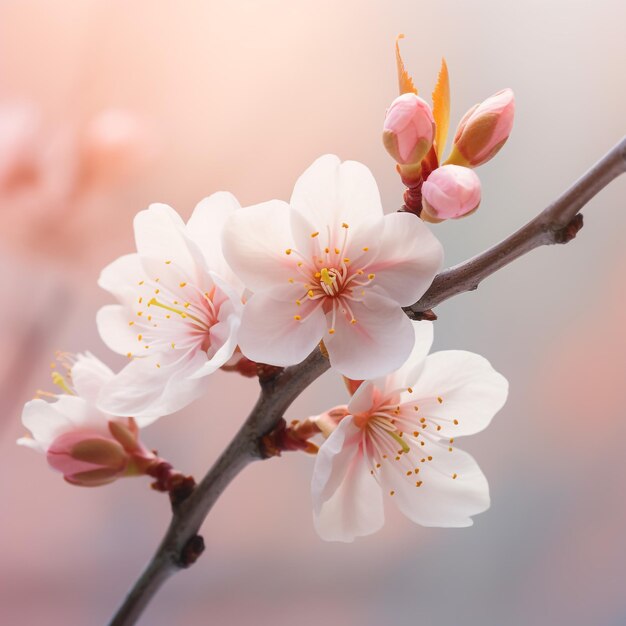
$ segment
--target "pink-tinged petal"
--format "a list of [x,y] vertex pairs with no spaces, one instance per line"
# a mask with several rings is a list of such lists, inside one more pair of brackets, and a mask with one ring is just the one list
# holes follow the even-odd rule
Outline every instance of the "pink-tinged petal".
[[[321,308],[316,308],[316,303],[304,299],[300,307],[295,306],[295,295],[291,302],[285,301],[285,289],[274,289],[253,295],[244,308],[239,336],[239,345],[242,352],[246,357],[254,361],[280,366],[286,366],[298,363],[305,359],[319,343],[323,336],[326,328],[326,321]],[[302,320],[296,320],[294,315],[299,315]]]
[[[327,332],[323,338],[329,353],[331,365],[342,374],[352,379],[370,379],[382,376],[400,367],[412,350],[415,338],[411,322],[396,302],[370,289],[363,297],[363,302],[350,302],[357,323],[351,324],[345,315],[338,313],[335,320],[335,333],[331,335]],[[330,326],[330,314],[326,314]]]
[[353,415],[364,414],[372,411],[380,398],[380,391],[374,383],[373,381],[364,381],[355,392],[348,405],[348,411]]
[[182,355],[177,349],[169,353],[163,353],[133,360],[114,377],[101,391],[97,407],[108,414],[120,416],[134,416],[140,428],[149,424],[159,417],[173,413],[181,409],[202,395],[206,388],[206,381],[202,378],[194,378],[195,373],[207,362],[206,353],[199,350],[192,350]]
[[71,372],[71,376],[72,384],[78,396],[82,397],[91,404],[94,404],[102,387],[113,378],[114,374],[111,369],[88,352],[76,355],[76,361],[72,367]]
[[87,418],[87,405],[84,399],[74,396],[60,395],[55,402],[48,402],[38,399],[27,402],[24,407],[22,414],[22,423],[31,433],[33,438],[44,451],[56,437],[77,427],[82,427],[90,422]]
[[484,429],[505,403],[508,393],[508,382],[502,375],[495,371],[487,359],[474,353],[462,351],[441,351],[428,356],[418,380],[414,384],[412,398],[420,406],[420,413],[442,427],[438,432],[443,438],[473,434]]
[[167,205],[163,204],[152,204],[147,210],[139,211],[134,220],[134,226],[136,245],[139,256],[152,259],[167,259],[179,267],[190,276],[195,275],[197,260],[185,234],[185,224],[176,211]]
[[131,315],[128,309],[120,305],[106,305],[97,312],[96,319],[97,328],[101,338],[108,348],[119,354],[133,354],[137,348],[137,334],[129,323]]
[[207,353],[208,361],[200,368],[196,372],[191,378],[196,378],[205,376],[214,372],[230,360],[234,353],[238,343],[238,335],[241,319],[240,312],[235,310],[231,303],[227,303],[221,306],[219,321],[211,327],[210,334],[210,347]]
[[222,251],[222,233],[228,217],[241,208],[235,196],[227,192],[217,192],[202,200],[195,208],[187,224],[186,230],[187,234],[198,246],[206,260],[208,268],[222,277],[236,288],[239,294],[243,291],[243,287],[226,261]]
[[378,285],[403,307],[416,302],[424,294],[443,265],[443,249],[440,243],[423,221],[408,213],[394,213],[385,216],[382,240],[377,258],[368,266],[367,271],[375,274],[374,284]]
[[[404,364],[397,370],[387,377],[386,388],[391,391],[399,389],[412,387],[419,376],[432,345],[434,337],[434,330],[432,322],[424,320],[422,321],[412,321],[412,325],[415,338],[415,342],[412,351]],[[413,399],[414,394],[406,396],[411,399]]]
[[352,161],[341,162],[336,155],[324,155],[316,160],[299,178],[296,182],[290,203],[293,208],[303,214],[315,228],[323,232],[330,226],[332,232],[338,231],[341,227],[342,222],[357,223],[368,217],[381,217],[383,213],[379,192],[375,181],[369,169],[363,164]]
[[[382,463],[381,482],[386,492],[395,491],[391,501],[412,521],[424,526],[449,527],[463,527],[472,525],[473,521],[470,517],[486,510],[490,503],[488,482],[476,462],[467,452],[455,449],[451,454],[446,447],[430,444],[425,448],[421,448],[418,454],[424,454],[425,462],[416,456],[399,462]],[[419,473],[408,476],[405,468],[419,468]],[[429,455],[433,459],[427,461]]]
[[381,528],[384,522],[383,502],[380,489],[374,477],[370,473],[370,468],[359,446],[363,431],[353,425],[352,417],[348,416],[342,420],[327,440],[322,445],[317,455],[312,480],[312,495],[315,526],[318,533],[324,540],[350,542],[356,537],[372,534]]
[[120,302],[129,306],[136,301],[136,291],[138,283],[146,278],[139,256],[136,254],[129,254],[120,257],[111,263],[103,269],[98,280],[98,285],[116,297]]
[[286,255],[286,251],[294,246],[290,225],[290,210],[288,205],[282,201],[274,200],[235,211],[226,221],[223,232],[222,243],[224,255],[229,265],[246,286],[254,292],[280,285],[286,284],[289,278],[295,275],[295,267],[298,260],[294,255]]

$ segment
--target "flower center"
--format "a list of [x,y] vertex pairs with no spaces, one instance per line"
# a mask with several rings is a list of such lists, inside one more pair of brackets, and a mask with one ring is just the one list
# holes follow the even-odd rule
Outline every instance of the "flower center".
[[139,286],[137,304],[135,311],[136,317],[128,323],[136,329],[139,345],[143,347],[143,352],[128,353],[128,357],[145,355],[145,350],[187,349],[199,347],[206,352],[210,347],[210,329],[216,322],[219,309],[219,298],[214,285],[210,291],[203,291],[197,286],[186,281],[171,280],[171,275],[167,281],[156,278],[152,280],[142,280],[138,282]]
[[[298,277],[289,279],[290,283],[301,283],[305,292],[295,300],[296,307],[300,307],[306,302],[315,302],[314,306],[308,308],[307,312],[303,315],[300,309],[293,316],[297,322],[303,322],[320,307],[329,315],[329,334],[334,334],[337,315],[343,315],[351,325],[358,323],[352,308],[355,302],[361,302],[366,290],[362,288],[369,285],[376,276],[372,273],[366,274],[366,268],[356,266],[349,257],[349,225],[342,223],[342,236],[333,237],[327,226],[327,244],[323,249],[320,245],[308,258],[293,248],[285,250],[286,255],[293,254],[301,259],[296,264]],[[357,254],[356,258],[368,251],[369,247],[363,247]],[[320,232],[315,232],[310,234],[312,239],[318,240]]]

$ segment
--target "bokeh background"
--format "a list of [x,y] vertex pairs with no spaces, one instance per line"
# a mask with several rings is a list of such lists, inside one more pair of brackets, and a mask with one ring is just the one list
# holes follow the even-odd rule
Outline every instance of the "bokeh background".
[[[94,626],[105,623],[157,545],[169,518],[166,499],[137,478],[94,490],[69,487],[36,455],[14,443],[23,433],[19,418],[22,404],[39,388],[49,388],[49,364],[55,350],[90,350],[116,368],[123,363],[98,341],[95,311],[110,299],[95,286],[100,268],[132,247],[132,216],[152,201],[169,202],[187,218],[197,200],[221,188],[233,191],[244,205],[275,197],[288,199],[296,177],[322,152],[365,162],[376,175],[388,211],[400,206],[402,188],[379,138],[384,111],[397,92],[392,42],[403,31],[405,60],[424,96],[430,93],[443,54],[451,71],[453,125],[472,104],[509,85],[517,96],[514,134],[497,158],[479,171],[485,192],[481,209],[473,218],[435,226],[450,265],[479,252],[531,218],[619,140],[625,131],[626,4],[622,0],[426,1],[410,0],[254,0],[169,2],[149,0],[0,1],[0,380],[0,624]],[[248,467],[222,497],[202,529],[208,549],[197,565],[168,582],[140,621],[143,626],[230,624],[310,625],[485,626],[616,626],[626,623],[625,373],[626,369],[626,176],[605,190],[585,208],[585,228],[570,245],[537,250],[485,282],[477,292],[461,296],[438,307],[435,347],[469,349],[485,355],[511,381],[510,401],[486,431],[461,443],[480,461],[492,488],[492,508],[466,530],[423,529],[390,509],[384,531],[348,545],[322,543],[313,530],[309,497],[312,458],[295,454]],[[182,469],[201,477],[243,420],[257,393],[256,382],[220,372],[210,379],[204,399],[145,430],[145,440]],[[342,385],[328,373],[294,404],[288,417],[305,417],[344,400]]]

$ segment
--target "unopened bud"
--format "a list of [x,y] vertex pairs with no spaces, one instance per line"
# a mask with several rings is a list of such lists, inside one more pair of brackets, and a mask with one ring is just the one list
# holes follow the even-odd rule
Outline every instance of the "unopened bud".
[[479,178],[473,170],[465,167],[454,165],[445,165],[434,170],[422,186],[422,212],[421,216],[425,221],[436,222],[448,219],[454,219],[466,216],[478,208],[481,198],[481,186]]
[[128,454],[117,441],[97,433],[75,431],[63,434],[56,438],[47,450],[47,460],[50,466],[63,473],[65,479],[70,483],[83,486],[98,486],[114,481],[125,473],[129,460]]
[[480,104],[476,105],[465,114],[458,126],[454,140],[452,152],[446,163],[475,167],[483,164],[491,159],[500,149],[509,137],[513,125],[515,104],[513,91],[507,88],[498,92]]
[[399,165],[419,164],[431,148],[435,132],[435,124],[430,106],[422,99],[412,93],[406,93],[395,99],[388,110],[385,119],[383,133],[383,142],[386,149]]

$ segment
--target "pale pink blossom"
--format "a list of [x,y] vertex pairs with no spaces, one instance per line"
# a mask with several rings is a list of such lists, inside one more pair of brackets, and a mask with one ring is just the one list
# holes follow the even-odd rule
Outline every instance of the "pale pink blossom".
[[450,164],[434,169],[422,186],[422,217],[428,221],[439,221],[447,219],[456,219],[469,215],[478,208],[481,200],[481,185],[480,180],[474,171],[466,167]]
[[444,351],[427,356],[432,340],[432,325],[428,322],[414,322],[415,345],[411,356],[401,368],[387,377],[363,382],[345,408],[346,415],[332,430],[333,418],[341,417],[341,407],[335,407],[329,415],[314,419],[333,431],[317,453],[312,482],[312,492],[315,526],[321,537],[327,540],[346,541],[376,532],[384,523],[384,500],[393,503],[412,521],[425,526],[461,527],[473,524],[471,517],[489,507],[488,484],[478,465],[470,455],[456,448],[456,437],[472,434],[484,429],[507,399],[508,383],[482,356],[463,351]]
[[19,444],[45,454],[50,466],[63,474],[65,479],[72,484],[87,486],[97,486],[111,482],[123,476],[140,473],[137,466],[151,463],[157,458],[139,443],[137,426],[133,418],[117,418],[102,412],[95,406],[100,389],[115,376],[110,369],[91,354],[87,353],[71,357],[67,355],[63,357],[60,368],[53,371],[52,378],[61,391],[59,395],[42,392],[38,395],[54,398],[51,403],[39,397],[25,404],[22,415],[22,423],[32,435],[18,439]]
[[405,93],[394,100],[387,111],[384,123],[383,134],[383,142],[386,149],[396,162],[403,165],[408,164],[419,164],[426,155],[432,146],[435,134],[435,124],[432,112],[427,102],[413,93]]
[[111,349],[133,360],[100,392],[99,407],[114,415],[132,415],[143,425],[158,417],[180,409],[201,395],[206,388],[206,376],[216,371],[231,358],[235,350],[242,306],[241,297],[243,289],[223,259],[220,242],[223,221],[240,206],[231,194],[220,192],[200,201],[186,225],[172,207],[155,203],[135,217],[134,225],[137,253],[120,257],[102,271],[98,284],[118,298],[119,304],[105,306],[98,312],[97,323],[102,339]]
[[244,355],[255,361],[284,366],[300,362],[323,340],[333,367],[350,378],[361,379],[384,374],[398,367],[410,353],[414,340],[412,326],[400,307],[416,302],[429,286],[442,264],[442,246],[422,221],[407,213],[383,214],[379,193],[373,177],[364,165],[351,161],[342,162],[333,154],[317,159],[296,182],[290,205],[280,201],[272,201],[233,212],[224,229],[224,253],[229,264],[252,293],[244,309],[238,343]]
[[460,165],[479,166],[490,160],[501,148],[509,137],[513,125],[515,104],[513,91],[507,88],[500,91],[470,109],[461,120],[456,132],[452,152],[447,162]]

